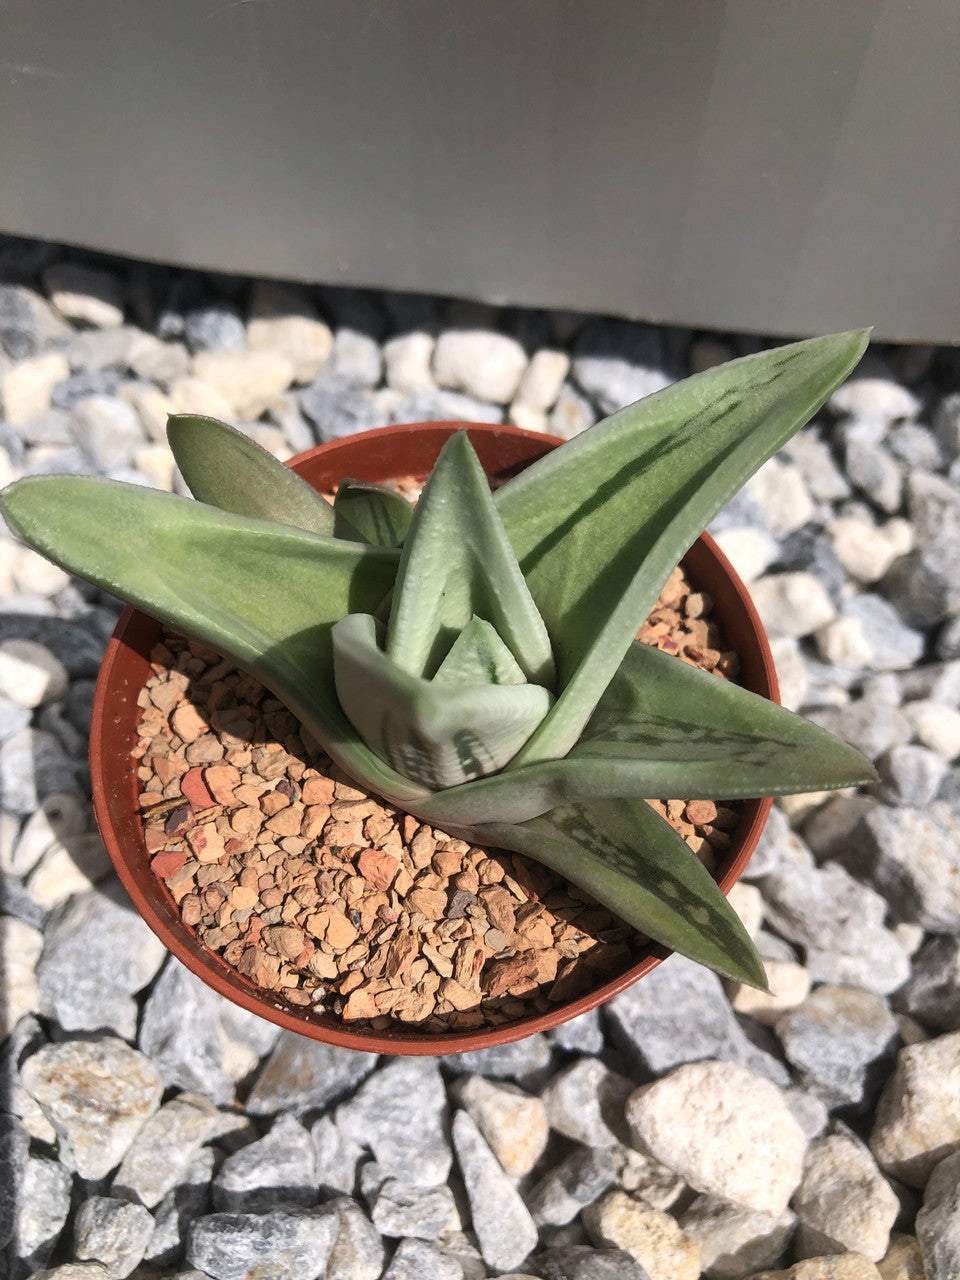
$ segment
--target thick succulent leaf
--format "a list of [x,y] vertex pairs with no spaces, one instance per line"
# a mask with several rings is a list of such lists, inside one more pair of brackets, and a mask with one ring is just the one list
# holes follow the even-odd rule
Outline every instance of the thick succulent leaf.
[[491,624],[474,615],[457,637],[433,678],[433,683],[455,685],[474,684],[516,685],[525,683],[524,674],[511,653]]
[[745,482],[817,410],[858,361],[866,345],[867,332],[857,331],[793,344],[719,366],[663,390],[619,412],[538,461],[500,489],[494,498],[526,579],[552,639],[558,670],[558,699],[550,715],[517,758],[516,766],[563,755],[573,746],[672,569],[711,518]]
[[544,687],[531,684],[498,685],[494,684],[455,685],[431,682],[403,671],[379,648],[376,620],[368,614],[350,614],[332,628],[336,690],[344,712],[367,745],[402,775],[431,789],[453,786],[501,768],[517,751],[549,709],[553,697]]
[[472,830],[482,840],[536,858],[585,890],[635,928],[652,938],[725,976],[762,988],[767,987],[763,966],[749,935],[710,875],[674,830],[643,801],[619,801],[566,805],[518,826],[497,821]]
[[530,682],[551,687],[555,673],[548,634],[527,588],[495,508],[486,477],[465,432],[459,432],[446,442],[417,504],[401,556],[384,650],[395,664],[412,675],[431,678],[459,633],[475,614],[491,622]]
[[329,536],[334,534],[334,512],[332,506],[303,479],[242,432],[216,419],[200,415],[181,414],[169,416],[167,431],[170,446],[187,486],[198,501],[240,515],[270,520]]
[[521,822],[569,801],[618,797],[637,798],[736,799],[834,789],[875,781],[877,775],[869,760],[854,748],[801,717],[760,696],[647,645],[634,642],[577,744],[564,759],[529,765],[438,794],[426,802],[421,814],[430,821],[467,824],[494,820]]
[[70,476],[26,477],[5,491],[0,508],[11,527],[25,542],[60,565],[193,636],[252,671],[288,705],[341,766],[376,792],[401,805],[426,794],[379,760],[359,738],[339,706],[334,687],[330,632],[334,622],[352,608],[371,609],[382,597],[394,576],[398,557],[396,551],[337,541],[286,525],[234,515],[189,499],[102,479]]
[[345,479],[340,482],[334,501],[335,525],[334,530],[335,536],[382,546],[397,547],[402,545],[408,532],[413,513],[413,506],[399,494],[386,486],[367,481]]

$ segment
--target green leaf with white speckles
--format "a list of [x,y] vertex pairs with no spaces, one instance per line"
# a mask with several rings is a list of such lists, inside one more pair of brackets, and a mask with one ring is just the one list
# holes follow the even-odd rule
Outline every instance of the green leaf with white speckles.
[[564,806],[522,824],[489,823],[470,830],[476,838],[538,859],[585,890],[635,928],[659,942],[729,978],[766,990],[764,966],[745,928],[709,873],[671,826],[643,801],[617,800]]
[[495,503],[553,644],[558,671],[557,703],[514,762],[514,767],[565,755],[575,743],[674,566],[713,516],[759,467],[811,417],[859,360],[867,343],[868,331],[854,331],[787,345],[715,367],[630,405],[534,463],[496,492]]

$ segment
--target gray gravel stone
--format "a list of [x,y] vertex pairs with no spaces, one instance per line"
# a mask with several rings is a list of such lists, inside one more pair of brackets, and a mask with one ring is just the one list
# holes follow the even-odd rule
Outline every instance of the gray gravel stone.
[[777,1023],[776,1030],[788,1059],[804,1085],[818,1095],[831,1108],[849,1106],[863,1110],[871,1105],[885,1077],[897,1042],[897,1024],[885,1001],[875,994],[854,988],[823,985],[816,989],[800,1006],[784,1015]]
[[590,321],[579,334],[574,346],[572,370],[576,381],[599,405],[604,413],[610,413],[669,385],[671,379],[663,369],[664,355],[659,333],[654,327],[615,320],[600,319]]
[[893,1002],[895,1008],[916,1018],[928,1028],[939,1033],[960,1030],[960,937],[945,934],[930,936],[913,958],[910,976],[894,997]]
[[924,1203],[917,1216],[916,1229],[927,1280],[953,1280],[960,1272],[960,1151],[941,1161],[932,1172],[924,1194]]
[[844,607],[844,616],[855,618],[860,622],[874,655],[869,665],[875,670],[902,670],[915,664],[922,655],[924,648],[924,638],[922,633],[905,625],[896,611],[882,596],[870,592],[853,597]]
[[[117,396],[123,382],[123,376],[121,370],[109,368],[78,372],[58,383],[51,391],[51,404],[55,409],[73,411],[79,403],[93,397],[102,397],[112,400]],[[89,471],[91,455],[88,451],[80,454],[84,460],[83,471]],[[57,465],[54,470],[66,470],[61,461],[62,455],[58,455]],[[75,438],[75,427],[71,411],[71,438]]]
[[595,1054],[601,1051],[604,1045],[604,1036],[599,1009],[594,1008],[568,1021],[561,1024],[548,1033],[548,1038],[552,1045],[564,1050],[581,1054]]
[[538,1258],[545,1280],[652,1280],[645,1268],[627,1252],[618,1248],[595,1248],[585,1245],[551,1247]]
[[256,1067],[262,1056],[270,1050],[280,1032],[275,1026],[226,1001],[172,957],[164,968],[144,1006],[139,1039],[142,1050],[152,1058],[166,1086],[196,1091],[220,1104],[233,1102],[236,1083]]
[[886,443],[892,454],[912,468],[927,470],[939,470],[944,464],[944,452],[940,443],[933,431],[917,423],[905,423],[888,433]]
[[12,360],[21,360],[38,354],[53,343],[67,340],[74,332],[54,311],[47,301],[33,290],[17,284],[0,284],[0,347]]
[[210,1147],[204,1147],[191,1162],[183,1174],[183,1179],[169,1191],[154,1209],[154,1231],[142,1260],[156,1267],[172,1266],[183,1259],[183,1244],[189,1226],[210,1209],[210,1181],[214,1173],[215,1156]]
[[800,470],[812,497],[819,502],[835,502],[850,496],[850,485],[837,466],[829,447],[820,436],[815,428],[808,426],[797,433],[783,448],[783,452]]
[[948,932],[960,929],[960,823],[955,806],[937,801],[923,809],[875,807],[866,813],[852,834],[849,846],[843,860],[853,874],[872,883],[887,900],[893,915],[900,920],[918,923],[928,930]]
[[98,468],[107,469],[132,465],[135,454],[146,442],[137,414],[132,407],[122,400],[108,395],[90,395],[77,401],[73,408],[73,430],[77,442]]
[[556,1166],[548,1171],[525,1196],[526,1205],[538,1226],[561,1226],[572,1221],[585,1206],[593,1202],[617,1180],[619,1162],[613,1149],[609,1147],[586,1148],[578,1147]]
[[352,1193],[355,1185],[357,1167],[363,1154],[361,1143],[342,1134],[331,1116],[325,1114],[311,1128],[311,1136],[314,1146],[317,1181],[321,1193],[334,1192]]
[[806,1154],[803,1179],[793,1202],[800,1223],[796,1247],[797,1256],[814,1257],[846,1251],[857,1252],[874,1261],[883,1257],[889,1244],[891,1229],[901,1207],[897,1197],[865,1147],[853,1139],[842,1134],[834,1134],[811,1143]]
[[246,1110],[253,1115],[270,1115],[282,1110],[300,1113],[309,1110],[325,1108],[350,1092],[372,1072],[377,1062],[377,1056],[324,1044],[289,1032],[281,1032],[272,1053],[257,1078],[246,1104]]
[[491,1048],[444,1056],[440,1062],[459,1073],[468,1073],[503,1079],[511,1079],[520,1084],[541,1072],[549,1065],[551,1057],[549,1041],[541,1033],[527,1038]]
[[112,329],[88,329],[77,332],[70,342],[67,352],[71,366],[76,370],[94,371],[111,366],[122,371],[130,367],[130,358],[134,350],[142,343],[144,335],[133,325],[122,325]]
[[935,798],[946,773],[946,762],[934,752],[921,746],[907,744],[893,747],[876,762],[880,781],[871,788],[874,794],[891,806],[910,806],[923,807]]
[[889,368],[874,359],[871,351],[856,374],[830,395],[829,406],[835,412],[849,415],[854,418],[879,423],[882,427],[904,418],[914,418],[921,407],[915,396],[892,377]]
[[249,1280],[250,1274],[263,1275],[262,1266],[269,1258],[269,1280],[319,1280],[324,1274],[338,1231],[338,1216],[324,1206],[319,1208],[278,1208],[264,1214],[221,1213],[204,1216],[192,1224],[188,1237],[186,1255],[188,1263],[216,1280]]
[[67,1031],[107,1028],[126,1039],[134,1039],[139,1011],[133,995],[147,985],[159,970],[166,953],[162,943],[132,909],[125,891],[113,882],[98,891],[72,898],[50,916],[45,928],[44,952],[37,966],[37,977],[41,990],[55,1012],[60,1025]]
[[336,1215],[338,1230],[328,1262],[324,1280],[379,1280],[383,1268],[385,1249],[379,1234],[353,1199],[343,1196],[328,1202],[324,1207]]
[[121,1280],[132,1272],[143,1258],[154,1229],[154,1219],[144,1206],[105,1196],[94,1196],[85,1200],[78,1209],[74,1225],[75,1247],[76,1257],[81,1260],[100,1262],[112,1280]]
[[213,1180],[212,1189],[213,1207],[219,1211],[252,1213],[269,1209],[278,1204],[312,1205],[317,1203],[318,1193],[314,1165],[314,1149],[309,1134],[293,1116],[282,1113],[265,1136],[228,1156]]
[[387,415],[370,393],[366,390],[341,388],[319,378],[300,392],[300,402],[303,412],[315,425],[322,441],[326,441],[383,426],[387,424]]
[[888,904],[882,896],[856,880],[840,864],[829,862],[815,870],[788,864],[764,878],[762,883],[767,919],[784,937],[808,949],[808,965],[814,978],[831,977],[834,982],[856,981],[884,995],[902,985],[909,973],[909,960],[894,934],[883,926]]
[[438,420],[458,420],[497,423],[502,421],[503,415],[500,407],[460,393],[439,389],[435,389],[405,394],[393,410],[390,417],[391,422],[396,423]]
[[187,345],[192,353],[205,350],[224,351],[240,351],[245,347],[246,332],[243,320],[236,308],[224,303],[214,303],[192,309],[184,315],[184,335]]
[[777,1215],[739,1209],[716,1197],[700,1195],[685,1209],[678,1221],[685,1234],[700,1245],[702,1270],[717,1280],[739,1280],[761,1269],[772,1268],[781,1264],[795,1230],[796,1215],[788,1209]]
[[64,318],[104,328],[120,325],[123,320],[123,287],[120,278],[111,271],[92,267],[78,263],[65,261],[52,264],[42,272],[43,283],[56,309]]
[[382,1280],[464,1280],[464,1271],[459,1262],[425,1241],[410,1239],[401,1241],[391,1260]]
[[214,1170],[215,1154],[212,1148],[202,1148],[182,1174],[182,1180],[169,1190],[153,1209],[155,1227],[143,1259],[146,1263],[161,1267],[173,1265],[183,1259],[184,1241],[190,1224],[209,1210],[209,1190]]
[[902,714],[895,708],[872,701],[863,699],[850,705],[803,711],[807,718],[858,749],[870,759],[875,760],[895,745],[907,743],[912,739],[912,730]]
[[[71,1175],[56,1162],[37,1156],[32,1156],[27,1161],[18,1182],[16,1222],[13,1240],[13,1255],[34,1270],[45,1265],[58,1241],[70,1210],[72,1180]],[[6,1176],[12,1172],[7,1164],[1,1163]]]
[[0,1248],[4,1247],[12,1237],[16,1228],[18,1207],[18,1195],[17,1188],[25,1176],[29,1154],[30,1135],[24,1126],[13,1116],[0,1112],[0,1167],[4,1172],[4,1177],[0,1182]]
[[318,377],[319,381],[329,381],[332,386],[354,390],[375,388],[380,381],[382,370],[382,356],[377,342],[367,334],[351,328],[341,328],[336,333],[329,358]]
[[171,1189],[181,1182],[200,1152],[202,1145],[217,1131],[221,1116],[213,1103],[199,1094],[182,1093],[169,1101],[147,1120],[124,1157],[114,1178],[112,1191],[137,1198],[148,1208],[153,1209]]
[[386,1177],[368,1198],[372,1222],[381,1234],[396,1238],[410,1238],[433,1240],[460,1227],[460,1220],[453,1194],[446,1184],[430,1187],[424,1187],[397,1177]]
[[397,1058],[379,1069],[366,1079],[352,1098],[338,1107],[335,1113],[336,1125],[344,1136],[370,1149],[376,1159],[388,1172],[425,1186],[436,1185],[446,1180],[453,1158],[442,1126],[447,1099],[437,1064],[422,1058]]
[[158,1109],[163,1086],[152,1061],[116,1038],[108,1037],[95,1041],[71,1041],[45,1046],[28,1058],[21,1069],[21,1079],[28,1092],[37,1100],[62,1142],[61,1161],[87,1179],[102,1178],[119,1163],[147,1119]]
[[926,472],[912,472],[907,481],[908,508],[916,539],[916,549],[896,562],[882,581],[882,589],[908,624],[915,627],[931,626],[960,611],[960,490],[942,477]]
[[551,1127],[574,1141],[592,1147],[613,1147],[629,1139],[623,1113],[625,1101],[636,1086],[629,1078],[609,1069],[599,1058],[584,1056],[557,1073],[544,1088],[541,1097]]
[[77,784],[79,764],[70,759],[56,737],[51,733],[29,727],[13,734],[4,742],[0,758],[0,806],[7,812],[22,818],[34,812],[46,797],[52,794],[73,791]]
[[846,474],[849,480],[875,505],[888,514],[897,513],[901,504],[903,479],[901,466],[882,445],[861,437],[854,437],[847,442],[845,454]]
[[608,1004],[606,1014],[614,1038],[645,1073],[659,1076],[679,1065],[709,1058],[720,1058],[746,1066],[782,1084],[788,1083],[788,1075],[781,1063],[753,1045],[737,1021],[724,992],[719,977],[679,955],[674,955]]
[[458,1111],[453,1118],[452,1135],[469,1202],[473,1227],[485,1262],[490,1266],[504,1271],[517,1268],[537,1244],[537,1232],[534,1222],[520,1197],[466,1112]]

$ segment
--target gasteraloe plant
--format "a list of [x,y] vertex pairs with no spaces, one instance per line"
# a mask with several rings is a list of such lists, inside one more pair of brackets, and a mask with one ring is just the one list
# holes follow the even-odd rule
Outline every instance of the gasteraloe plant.
[[806,422],[860,359],[868,335],[854,332],[797,343],[713,368],[623,409],[537,462],[492,494],[465,432],[448,440],[415,508],[380,486],[346,482],[333,505],[235,429],[210,419],[180,414],[169,419],[169,442],[195,501],[98,478],[47,475],[18,481],[2,495],[2,514],[24,541],[53,560],[203,641],[251,670],[297,714],[336,762],[360,784],[412,813],[464,838],[533,855],[588,891],[637,929],[728,976],[763,986],[763,967],[744,929],[704,867],[645,797],[738,798],[848,786],[875,776],[861,754],[779,706],[634,640],[669,574],[704,526],[755,470]]

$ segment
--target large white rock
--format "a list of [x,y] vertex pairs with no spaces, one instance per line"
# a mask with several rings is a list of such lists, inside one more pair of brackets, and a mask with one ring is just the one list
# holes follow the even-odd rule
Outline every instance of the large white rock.
[[474,329],[457,329],[444,331],[437,340],[433,360],[433,377],[439,386],[466,393],[479,399],[497,404],[507,404],[516,393],[527,363],[527,356],[521,344],[514,339],[490,330]]
[[635,1146],[647,1151],[676,1172],[694,1189],[747,1209],[776,1214],[783,1212],[800,1180],[807,1139],[776,1085],[740,1065],[721,1061],[704,1061],[682,1065],[656,1082],[636,1090],[627,1101],[626,1116]]

